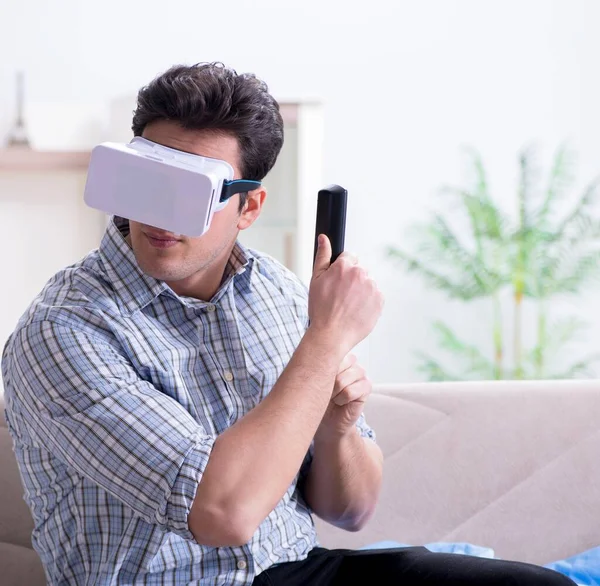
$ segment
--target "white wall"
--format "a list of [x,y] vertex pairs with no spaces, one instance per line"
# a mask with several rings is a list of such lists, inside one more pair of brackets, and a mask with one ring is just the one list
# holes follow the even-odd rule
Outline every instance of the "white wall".
[[[483,152],[494,188],[511,206],[515,187],[516,153],[525,143],[538,142],[547,158],[558,143],[567,138],[580,154],[578,177],[584,182],[600,171],[600,84],[597,69],[600,41],[595,25],[600,17],[600,4],[592,0],[467,0],[373,1],[366,3],[306,0],[294,4],[275,0],[214,2],[183,0],[171,4],[152,0],[85,2],[78,0],[13,2],[0,0],[0,137],[8,130],[12,108],[12,73],[17,66],[26,69],[29,101],[63,105],[54,119],[56,145],[78,141],[78,131],[63,103],[105,103],[115,96],[130,93],[174,62],[220,60],[240,70],[254,71],[268,82],[274,94],[281,99],[316,97],[326,101],[324,180],[347,186],[351,199],[347,242],[379,282],[387,297],[385,315],[370,339],[357,350],[376,382],[416,380],[411,350],[432,344],[428,324],[433,317],[446,316],[488,345],[482,327],[489,315],[487,307],[464,308],[423,289],[419,281],[404,276],[384,259],[383,252],[388,243],[407,244],[405,229],[439,201],[433,195],[440,184],[461,180],[460,144],[472,144]],[[596,325],[588,344],[597,347],[600,340],[598,303],[592,294],[578,309]],[[11,245],[5,241],[0,253],[4,258],[3,283],[10,283],[18,296],[19,274],[9,262]],[[33,238],[29,226],[22,226],[22,242]],[[43,144],[53,141],[40,131]]]

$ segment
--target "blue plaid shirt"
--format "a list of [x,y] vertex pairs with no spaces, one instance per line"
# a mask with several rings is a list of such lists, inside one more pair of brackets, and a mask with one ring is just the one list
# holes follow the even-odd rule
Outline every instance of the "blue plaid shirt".
[[[245,546],[214,548],[195,543],[186,519],[216,437],[259,403],[276,383],[307,327],[307,292],[300,280],[270,257],[249,251],[236,243],[217,294],[208,302],[176,295],[166,284],[142,273],[125,239],[129,222],[116,217],[110,224],[98,250],[54,276],[25,313],[5,347],[2,364],[7,418],[25,488],[25,498],[34,516],[33,546],[40,555],[51,585],[250,585],[256,575],[276,563],[303,559],[317,543],[313,520],[296,484],[310,465],[310,450],[299,473],[279,503]],[[364,436],[374,437],[362,417],[357,425]]]

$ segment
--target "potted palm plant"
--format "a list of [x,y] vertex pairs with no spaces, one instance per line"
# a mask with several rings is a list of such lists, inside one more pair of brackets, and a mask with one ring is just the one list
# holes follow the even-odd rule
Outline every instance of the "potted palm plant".
[[[419,369],[429,380],[555,378],[570,378],[593,375],[592,367],[600,357],[596,352],[579,358],[562,371],[552,369],[553,358],[586,326],[583,321],[574,316],[551,322],[552,301],[559,296],[577,294],[600,278],[600,220],[593,216],[600,185],[599,179],[591,181],[580,196],[572,197],[574,155],[567,147],[561,146],[555,153],[546,185],[537,179],[535,150],[530,148],[519,152],[519,183],[515,199],[517,214],[511,216],[492,198],[482,158],[475,149],[467,149],[473,179],[467,187],[443,187],[441,192],[451,203],[451,214],[434,213],[428,225],[419,226],[415,249],[411,252],[393,246],[388,248],[388,256],[408,271],[418,274],[430,285],[452,298],[466,302],[485,298],[491,305],[490,335],[493,343],[493,356],[487,356],[475,345],[464,340],[443,321],[433,323],[441,349],[451,356],[453,365],[462,367],[457,373],[445,368],[442,361],[430,353],[418,352]],[[536,313],[536,340],[533,347],[526,349],[523,343],[523,312],[525,298]],[[507,290],[511,291],[512,319],[512,341],[504,340],[504,318],[507,314],[503,305]],[[512,343],[513,364],[507,364],[505,348]],[[457,230],[453,223],[457,218],[467,225],[467,230]]]

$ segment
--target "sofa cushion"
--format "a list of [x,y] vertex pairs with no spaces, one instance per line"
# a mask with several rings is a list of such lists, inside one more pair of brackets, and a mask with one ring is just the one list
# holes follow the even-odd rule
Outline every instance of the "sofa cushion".
[[383,540],[391,540],[414,545],[436,542],[465,542],[491,548],[499,558],[544,564],[572,556],[600,545],[600,525],[597,520],[600,507],[600,468],[596,465],[600,446],[600,380],[580,381],[510,381],[447,383],[426,383],[398,386],[378,387],[365,407],[366,419],[374,429],[385,457],[383,485],[379,505],[370,523],[360,532],[348,533],[316,520],[320,541],[326,547],[355,548]]
[[45,586],[46,582],[44,571],[39,558],[34,550],[16,545],[0,542],[0,559],[1,577],[0,581],[3,586]]

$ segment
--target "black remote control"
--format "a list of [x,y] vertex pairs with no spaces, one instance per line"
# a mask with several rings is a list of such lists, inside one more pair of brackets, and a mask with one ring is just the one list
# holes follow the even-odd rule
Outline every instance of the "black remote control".
[[313,266],[318,246],[318,237],[321,233],[327,235],[331,243],[332,249],[332,253],[331,262],[333,263],[344,250],[345,240],[346,213],[347,203],[347,190],[338,185],[332,184],[323,189],[318,192],[315,239],[313,259]]

